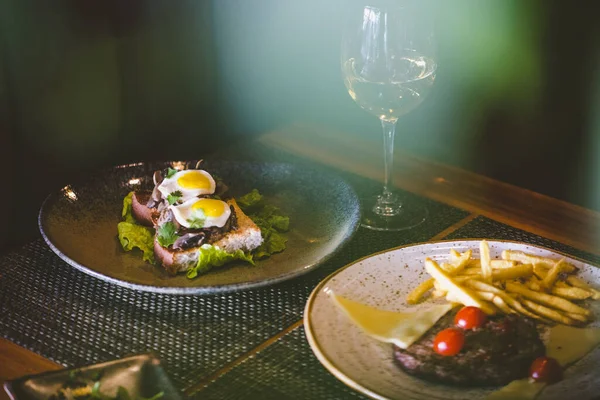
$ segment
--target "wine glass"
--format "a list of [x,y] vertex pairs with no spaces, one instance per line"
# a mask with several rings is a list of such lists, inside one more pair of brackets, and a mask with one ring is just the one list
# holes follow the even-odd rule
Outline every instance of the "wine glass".
[[395,128],[398,118],[416,108],[424,99],[434,83],[437,66],[435,60],[433,26],[431,18],[417,1],[380,1],[374,0],[352,14],[343,35],[341,56],[342,70],[345,84],[352,99],[362,108],[380,119],[383,130],[384,156],[384,176],[383,191],[380,195],[362,200],[362,225],[375,230],[392,231],[411,228],[423,222],[427,216],[427,209],[420,204],[401,199],[392,190],[392,176]]

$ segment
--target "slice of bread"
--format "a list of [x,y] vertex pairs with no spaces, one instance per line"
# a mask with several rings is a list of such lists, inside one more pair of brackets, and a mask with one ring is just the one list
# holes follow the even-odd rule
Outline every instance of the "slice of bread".
[[[218,247],[228,252],[233,252],[237,250],[250,251],[256,248],[262,244],[263,240],[260,229],[239,207],[233,198],[227,201],[233,208],[237,218],[237,228],[229,232],[219,240],[210,244]],[[196,265],[199,257],[199,249],[195,248],[183,250],[175,250],[162,247],[155,238],[154,245],[154,250],[156,258],[161,262],[163,266],[169,273],[174,274],[178,272],[183,272]]]

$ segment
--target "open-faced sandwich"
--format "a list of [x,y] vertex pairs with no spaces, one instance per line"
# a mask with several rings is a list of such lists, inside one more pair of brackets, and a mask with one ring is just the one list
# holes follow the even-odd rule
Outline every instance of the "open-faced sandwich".
[[254,259],[264,258],[285,248],[286,238],[279,233],[288,230],[289,218],[281,215],[278,208],[271,205],[265,205],[262,196],[255,190],[237,199],[231,196],[229,189],[222,181],[200,167],[200,161],[195,168],[178,170],[170,168],[153,172],[154,187],[152,191],[135,191],[128,194],[124,200],[123,215],[124,221],[118,224],[119,239],[124,249],[129,250],[136,247],[144,251],[144,260],[159,264],[172,274],[184,272],[191,278],[214,267],[237,260],[254,264]]

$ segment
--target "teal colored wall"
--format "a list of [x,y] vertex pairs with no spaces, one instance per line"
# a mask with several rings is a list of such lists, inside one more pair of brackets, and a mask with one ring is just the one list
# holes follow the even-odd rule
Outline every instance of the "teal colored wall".
[[[348,132],[340,141],[367,136],[379,141],[380,123],[357,106],[348,96],[340,75],[339,48],[344,17],[358,2],[354,0],[179,0],[85,0],[5,0],[0,3],[0,167],[9,174],[2,192],[16,195],[0,196],[0,209],[11,210],[8,223],[0,225],[0,246],[23,241],[35,235],[37,209],[46,194],[84,172],[97,167],[139,160],[197,157],[214,149],[293,122],[309,122]],[[423,0],[436,20],[439,70],[434,89],[426,102],[399,121],[397,146],[425,156],[599,210],[600,187],[597,183],[600,92],[599,26],[594,11],[569,1],[515,0]]]

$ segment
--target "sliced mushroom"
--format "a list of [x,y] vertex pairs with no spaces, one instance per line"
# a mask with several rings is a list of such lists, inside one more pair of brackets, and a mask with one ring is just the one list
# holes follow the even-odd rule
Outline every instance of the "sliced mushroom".
[[177,239],[173,245],[173,249],[186,249],[195,247],[199,247],[204,241],[206,236],[202,231],[197,233],[189,233],[185,234]]

